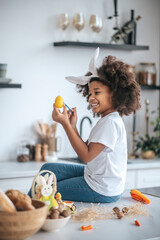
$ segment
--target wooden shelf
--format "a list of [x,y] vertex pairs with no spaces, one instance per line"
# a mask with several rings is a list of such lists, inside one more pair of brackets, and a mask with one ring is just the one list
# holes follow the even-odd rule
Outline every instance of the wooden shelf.
[[56,47],[68,46],[73,47],[71,46],[76,47],[97,47],[110,49],[119,50],[125,50],[129,51],[136,50],[149,50],[149,46],[132,45],[126,44],[114,44],[100,43],[84,42],[65,41],[61,42],[55,42],[52,44]]
[[160,86],[156,86],[152,85],[148,86],[150,85],[140,85],[141,87],[141,89],[146,90],[160,90]]
[[15,84],[11,83],[13,84],[9,83],[0,83],[0,88],[22,88],[22,85],[20,84]]

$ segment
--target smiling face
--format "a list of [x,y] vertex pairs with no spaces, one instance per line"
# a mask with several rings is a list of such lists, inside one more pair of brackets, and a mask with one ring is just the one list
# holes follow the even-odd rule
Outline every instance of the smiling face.
[[110,113],[115,111],[112,106],[112,93],[110,92],[108,87],[100,82],[96,81],[94,81],[89,84],[89,103],[94,113],[100,114],[101,116],[102,117],[103,117]]

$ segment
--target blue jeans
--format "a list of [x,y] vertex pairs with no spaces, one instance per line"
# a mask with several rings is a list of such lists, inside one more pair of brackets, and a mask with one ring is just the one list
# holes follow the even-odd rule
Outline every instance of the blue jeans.
[[[56,175],[57,181],[57,191],[61,193],[63,201],[64,200],[77,201],[82,202],[103,203],[107,203],[116,202],[120,197],[120,195],[114,196],[105,196],[98,193],[92,190],[86,182],[84,178],[84,165],[69,164],[57,163],[46,163],[41,167],[40,171],[43,170],[48,170],[52,171]],[[31,189],[28,194],[32,197],[31,194]]]

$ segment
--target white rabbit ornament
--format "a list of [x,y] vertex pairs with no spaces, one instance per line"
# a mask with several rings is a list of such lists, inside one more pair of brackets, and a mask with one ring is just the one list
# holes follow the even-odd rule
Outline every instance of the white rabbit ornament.
[[40,176],[41,182],[43,186],[41,191],[42,197],[39,199],[44,202],[48,205],[48,211],[51,207],[58,208],[59,206],[56,200],[53,195],[53,189],[52,185],[53,179],[53,175],[50,175],[48,179],[48,183],[47,184],[45,179],[41,174]]

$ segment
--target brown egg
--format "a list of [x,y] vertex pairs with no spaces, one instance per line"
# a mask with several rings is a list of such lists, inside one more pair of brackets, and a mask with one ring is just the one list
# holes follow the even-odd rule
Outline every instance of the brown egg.
[[120,219],[125,215],[121,212],[118,212],[117,215],[118,219]]
[[128,211],[128,209],[129,208],[126,207],[122,208],[122,212],[125,213],[129,212]]
[[58,219],[59,218],[59,214],[57,213],[52,213],[51,218],[54,219]]
[[114,207],[113,210],[115,213],[119,213],[120,211],[121,210],[117,207]]
[[60,215],[64,215],[62,216],[66,217],[70,216],[70,210],[68,208],[67,210],[63,210],[62,214]]

